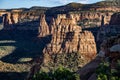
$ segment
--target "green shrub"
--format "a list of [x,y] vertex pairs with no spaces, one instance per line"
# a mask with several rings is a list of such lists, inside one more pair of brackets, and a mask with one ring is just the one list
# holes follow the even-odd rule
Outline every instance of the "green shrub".
[[35,74],[32,80],[80,80],[79,75],[73,72],[72,72],[66,68],[61,67],[52,72],[45,72],[41,71]]
[[120,72],[120,62],[119,60],[117,65],[115,66],[118,66],[114,69],[111,69],[110,64],[111,63],[105,62],[101,63],[97,69],[96,71],[98,79],[97,77],[97,80],[120,80],[120,74],[119,76]]

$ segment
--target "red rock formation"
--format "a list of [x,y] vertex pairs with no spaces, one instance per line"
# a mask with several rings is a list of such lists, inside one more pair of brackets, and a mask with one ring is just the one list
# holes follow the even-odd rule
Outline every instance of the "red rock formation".
[[48,25],[45,19],[45,15],[41,15],[40,17],[40,21],[39,32],[39,37],[44,37],[50,34],[49,26]]
[[[99,65],[103,60],[107,60],[104,58],[109,57],[111,57],[111,60],[113,61],[109,62],[111,64],[111,68],[114,67],[115,67],[115,63],[116,63],[119,58],[120,60],[120,50],[119,52],[120,47],[117,46],[120,46],[120,36],[114,36],[116,37],[112,37],[104,41],[103,42],[101,45],[101,50],[105,52],[105,54],[110,54],[103,57],[99,56],[99,55],[93,60],[89,63],[84,66],[79,70],[78,69],[77,73],[80,74],[81,80],[96,80],[97,78],[97,74],[95,72]],[[86,77],[87,75],[87,79]],[[109,50],[111,51],[108,51]]]
[[[77,24],[79,24],[79,22],[85,22],[84,24],[86,24],[86,26],[85,27],[91,27],[90,24],[94,24],[98,26],[101,26],[101,21],[104,21],[104,24],[109,24],[109,23],[111,16],[113,14],[113,12],[104,12],[103,14],[102,12],[89,12],[89,11],[88,12],[79,12],[77,13],[77,12],[73,12],[68,14],[60,14],[57,16],[57,18],[64,18],[64,19],[71,18],[71,19],[74,19]],[[104,20],[103,20],[103,17],[104,17]],[[94,27],[93,25],[92,27]],[[86,21],[86,22],[85,21]]]
[[[52,20],[51,25],[50,23],[49,28],[45,20],[45,16],[41,15],[43,16],[40,19],[40,35],[38,36],[43,37],[44,37],[51,34],[52,35],[52,39],[50,43],[45,47],[43,51],[44,55],[44,59],[46,60],[43,61],[47,62],[46,59],[47,59],[48,61],[50,57],[49,56],[53,54],[66,53],[78,52],[78,53],[82,54],[85,59],[89,58],[89,60],[93,59],[95,56],[97,52],[96,50],[96,46],[93,34],[91,32],[87,31],[82,31],[81,27],[76,25],[76,23],[74,19],[68,18],[63,18],[57,17],[57,18]],[[50,30],[52,31],[49,31]]]
[[3,17],[3,24],[6,29],[8,27],[6,26],[12,25],[16,23],[18,23],[19,19],[18,21],[19,17],[18,13],[6,13],[8,14],[4,14]]
[[[109,24],[110,18],[113,13],[114,12],[97,12],[87,11],[85,12],[74,12],[67,14],[59,14],[58,13],[57,18],[64,18],[65,19],[70,18],[75,20],[75,22],[79,24],[78,22],[84,22],[87,18],[87,22],[85,24],[87,25],[84,27],[91,27],[91,25],[95,25],[100,26],[101,25],[102,17],[100,16],[104,16],[104,24]],[[22,23],[32,21],[39,19],[39,17],[40,13],[35,11],[30,12],[32,11],[25,12],[27,11],[21,11],[17,10],[19,11],[14,10],[10,12],[5,11],[7,12],[0,12],[1,17],[3,14],[7,14],[9,16],[7,17],[9,21],[8,23],[11,25],[12,24],[19,23],[17,22]],[[49,18],[48,16],[47,18]]]

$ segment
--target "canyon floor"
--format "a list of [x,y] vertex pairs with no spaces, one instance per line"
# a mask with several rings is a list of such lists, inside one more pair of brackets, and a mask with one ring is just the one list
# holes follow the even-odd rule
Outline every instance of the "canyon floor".
[[5,31],[1,30],[0,33],[1,34],[0,39],[0,79],[3,80],[24,80],[24,79],[27,75],[28,72],[33,64],[31,63],[32,59],[36,58],[35,57],[40,55],[40,52],[39,54],[41,47],[38,45],[37,45],[36,41],[31,40],[31,37],[27,37],[29,36],[28,34],[26,35],[19,31],[13,32],[9,31]]

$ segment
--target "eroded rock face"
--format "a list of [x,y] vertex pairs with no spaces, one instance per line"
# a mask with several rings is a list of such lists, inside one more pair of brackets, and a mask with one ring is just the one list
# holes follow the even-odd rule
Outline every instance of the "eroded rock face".
[[[96,80],[98,78],[96,72],[95,74],[97,67],[98,69],[99,64],[103,62],[103,57],[105,59],[107,57],[107,58],[109,57],[106,55],[106,56],[102,57],[98,55],[96,58],[89,63],[87,64],[79,70],[78,69],[77,73],[80,74],[81,80]],[[119,60],[120,54],[118,47],[119,48],[118,46],[120,46],[120,36],[116,36],[114,37],[110,37],[110,38],[103,41],[101,45],[98,46],[101,46],[101,51],[102,51],[106,54],[108,54],[109,56],[110,57],[115,59],[110,59],[114,61],[109,62],[109,63],[113,64],[113,63],[115,60],[116,62],[118,58]],[[111,69],[112,67],[112,66],[111,64]],[[112,51],[110,50],[113,49]],[[115,64],[114,65],[115,67]]]
[[57,18],[64,18],[65,19],[70,18],[75,20],[76,24],[83,26],[81,27],[84,28],[84,27],[87,28],[92,27],[101,26],[101,24],[102,20],[104,24],[102,25],[107,24],[109,24],[111,18],[111,14],[112,16],[113,12],[103,12],[105,13],[99,12],[91,12],[87,11],[89,12],[80,12],[76,13],[78,12],[75,13],[75,12],[67,14],[59,14],[58,13]]
[[[21,26],[21,24],[25,23],[29,23],[33,21],[37,21],[38,20],[40,15],[36,15],[38,14],[42,14],[38,12],[33,11],[35,12],[31,13],[29,10],[28,12],[20,10],[13,10],[9,12],[7,11],[0,11],[0,16],[3,17],[3,24],[5,28],[13,28],[10,26],[15,26],[16,23],[17,25]],[[23,26],[27,26],[25,25],[27,24],[23,25]],[[33,26],[32,24],[31,26]],[[38,24],[38,23],[37,22],[37,24]]]
[[6,13],[8,14],[4,14],[3,17],[3,21],[4,27],[18,23],[19,15],[18,13]]
[[76,25],[75,20],[70,18],[61,18],[59,17],[55,19],[53,18],[48,28],[46,21],[45,22],[45,17],[40,18],[42,19],[40,25],[40,34],[39,36],[43,37],[47,35],[50,35],[51,33],[52,37],[51,42],[45,47],[43,51],[44,57],[44,62],[47,63],[47,61],[51,61],[49,60],[51,55],[53,54],[68,53],[78,52],[79,53],[85,58],[89,58],[89,60],[93,59],[95,56],[97,52],[96,50],[96,46],[93,34],[91,32],[87,31],[82,31],[81,27]]
[[[81,28],[87,28],[92,27],[101,26],[101,22],[103,18],[101,17],[104,16],[104,24],[109,24],[109,23],[111,16],[114,12],[101,12],[97,11],[99,12],[88,11],[90,10],[83,12],[74,12],[62,14],[58,14],[57,13],[57,18],[62,18],[66,19],[69,18],[74,19],[77,24],[81,26],[83,27]],[[42,13],[35,11],[30,11],[32,10],[26,11],[20,11],[14,10],[10,12],[4,11],[5,12],[0,12],[0,14],[1,16],[5,14],[8,16],[6,17],[8,20],[7,19],[5,23],[9,23],[8,24],[13,26],[14,24],[19,23],[20,23],[20,24],[29,22],[38,20],[39,19],[39,15],[43,14]],[[47,17],[50,22],[52,20],[48,17],[54,17],[52,16],[46,16],[46,19]],[[54,14],[52,15],[56,15],[56,14]],[[59,22],[59,21],[60,20],[56,21]]]
[[44,37],[50,34],[49,32],[49,30],[50,32],[49,27],[45,19],[45,15],[41,15],[40,17],[40,21],[39,32],[39,37]]

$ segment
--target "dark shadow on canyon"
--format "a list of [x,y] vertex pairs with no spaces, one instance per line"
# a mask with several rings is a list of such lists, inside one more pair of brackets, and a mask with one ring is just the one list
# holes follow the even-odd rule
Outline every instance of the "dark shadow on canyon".
[[[40,38],[36,37],[38,36],[38,32],[39,20],[38,22],[34,21],[30,22],[20,23],[17,24],[6,26],[7,28],[10,27],[14,28],[9,30],[5,29],[0,30],[0,47],[3,46],[11,46],[15,47],[15,50],[14,50],[7,55],[1,58],[0,60],[4,62],[14,64],[19,63],[17,64],[25,63],[23,62],[19,62],[19,59],[24,58],[34,58],[38,56],[41,56],[42,54],[42,52],[45,46],[49,43],[50,43],[51,39],[52,36],[50,35]],[[25,80],[23,79],[27,76],[27,72],[20,72],[22,73],[14,72],[0,72],[0,79],[5,80],[19,80],[17,79],[21,80]],[[92,32],[95,37],[96,40],[97,33],[99,29],[99,27],[95,28],[87,28],[82,30],[87,30]],[[68,33],[67,35],[72,35],[72,33]],[[63,47],[65,46],[63,45],[62,45]],[[98,43],[97,46],[98,48]],[[26,63],[28,63],[27,61]],[[4,42],[1,42],[2,41]]]
[[25,76],[29,73],[27,72],[0,72],[0,80],[25,80],[23,79],[27,77]]
[[[1,30],[0,33],[0,41],[4,41],[2,42],[0,42],[0,47],[3,46],[10,46],[15,47],[15,50],[14,50],[10,53],[7,55],[1,58],[2,61],[5,62],[14,64],[19,63],[23,63],[18,61],[20,60],[18,59],[25,58],[34,58],[38,56],[41,56],[42,54],[42,52],[44,48],[51,40],[51,35],[50,35],[40,38],[36,37],[38,36],[38,27],[40,25],[36,25],[37,27],[34,27],[34,26],[31,28],[27,27],[27,28],[24,27],[31,25],[29,24],[34,24],[34,22],[27,22],[27,23],[12,25],[13,29],[8,30],[6,29]],[[20,27],[19,27],[20,25],[25,25]],[[7,27],[11,27],[10,25]],[[30,25],[27,25],[28,24]],[[35,28],[37,29],[34,29]]]

